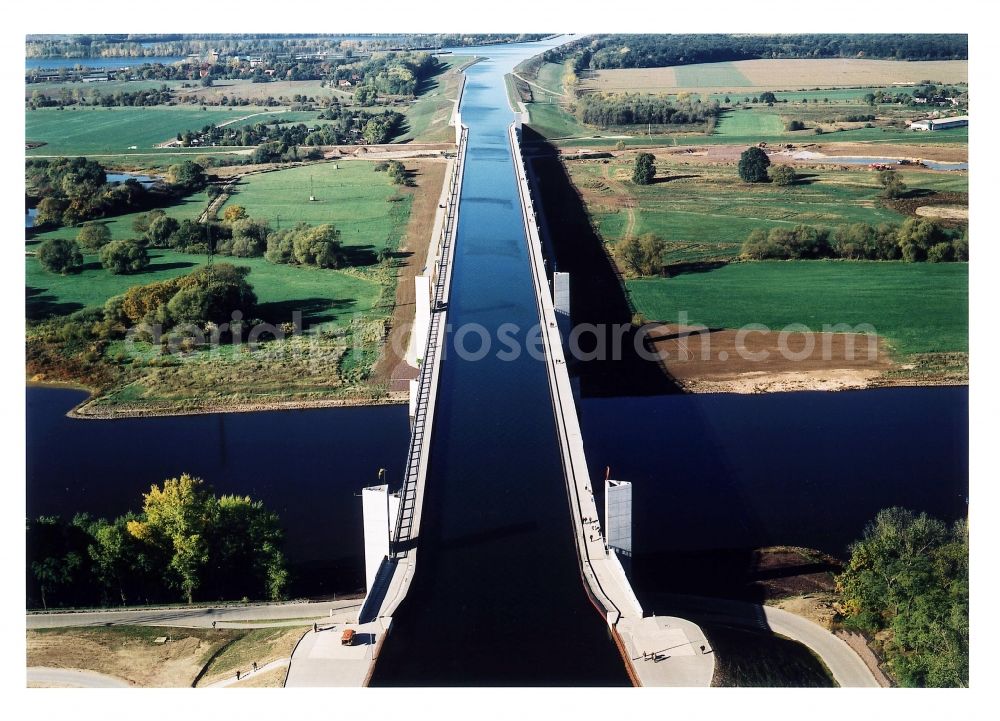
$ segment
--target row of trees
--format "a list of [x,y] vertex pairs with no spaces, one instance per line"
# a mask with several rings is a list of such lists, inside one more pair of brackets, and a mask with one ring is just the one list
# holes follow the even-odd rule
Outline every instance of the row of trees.
[[717,101],[702,102],[698,99],[682,101],[672,99],[670,96],[632,93],[614,94],[590,93],[584,95],[577,100],[575,114],[580,122],[601,127],[632,125],[637,124],[685,124],[702,123],[719,115],[720,107]]
[[950,527],[938,520],[900,508],[882,510],[866,529],[861,540],[852,545],[850,560],[836,581],[842,600],[838,609],[846,625],[874,636],[889,669],[901,685],[911,687],[967,687],[969,682],[969,537],[966,521],[958,521]]
[[857,223],[840,226],[833,231],[804,225],[789,227],[776,226],[768,230],[754,229],[742,245],[741,257],[754,260],[840,258],[852,260],[903,260],[909,262],[934,262],[967,261],[969,256],[968,235],[967,229],[960,234],[946,230],[932,220],[911,218],[898,225]]
[[546,61],[559,63],[572,57],[575,71],[621,68],[643,68],[767,58],[888,58],[901,60],[968,59],[968,36],[963,34],[813,34],[788,35],[768,34],[753,35],[691,34],[670,34],[607,35],[589,36],[570,44],[546,52]]
[[102,107],[143,107],[172,104],[173,94],[169,87],[165,85],[158,89],[145,89],[132,91],[120,90],[113,92],[103,92],[98,88],[89,87],[86,93],[63,87],[57,95],[51,95],[35,90],[26,102],[27,108],[61,107],[75,105]]
[[28,606],[116,605],[195,600],[282,599],[289,578],[281,547],[283,535],[277,515],[247,496],[217,495],[201,480],[186,474],[153,486],[143,497],[142,511],[110,520],[80,514],[68,521],[52,516],[42,516],[27,523]]
[[259,123],[243,126],[228,126],[220,127],[210,124],[198,130],[190,130],[177,133],[177,139],[184,147],[196,144],[203,146],[257,146],[268,143],[273,148],[267,152],[283,154],[298,146],[315,146],[353,144],[359,143],[380,144],[390,142],[399,132],[403,123],[404,115],[392,110],[373,112],[347,108],[334,103],[319,114],[320,119],[334,121],[311,126],[302,123],[294,124],[283,124],[277,119],[267,123]]

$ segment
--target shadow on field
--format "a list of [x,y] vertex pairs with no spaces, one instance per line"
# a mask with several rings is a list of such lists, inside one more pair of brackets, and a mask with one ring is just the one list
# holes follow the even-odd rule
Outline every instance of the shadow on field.
[[301,312],[303,325],[307,328],[311,325],[324,323],[336,320],[338,316],[355,304],[354,299],[335,299],[315,297],[262,303],[258,306],[258,313],[262,319],[275,325],[292,322],[295,310]]
[[359,245],[343,246],[342,251],[346,258],[346,265],[354,267],[375,265],[378,261],[374,246],[370,245]]
[[[599,327],[628,326],[621,347],[621,357],[578,361],[574,365],[574,370],[580,377],[582,394],[589,396],[652,395],[683,392],[658,361],[644,359],[637,349],[637,328],[631,325],[633,312],[616,269],[591,222],[582,199],[572,184],[555,148],[536,132],[525,126],[523,133],[523,145],[533,177],[532,188],[543,210],[541,231],[546,242],[549,269],[570,273],[571,314],[574,325],[593,324]],[[584,354],[594,352],[598,340],[588,333],[580,338],[579,347]]]
[[650,184],[652,185],[663,184],[678,180],[691,179],[695,179],[701,177],[699,174],[686,174],[684,175],[674,175],[663,177],[654,178]]
[[161,263],[155,262],[155,257],[154,260],[146,269],[134,275],[142,275],[156,272],[181,269],[194,267],[197,263],[185,261],[163,262]]
[[667,277],[675,277],[680,275],[698,273],[705,273],[720,269],[728,264],[728,261],[694,261],[696,262],[677,263],[665,265],[662,270],[663,274]]
[[40,320],[54,316],[68,315],[83,308],[81,303],[59,301],[55,296],[47,293],[42,289],[29,286],[26,289],[26,318],[30,321]]

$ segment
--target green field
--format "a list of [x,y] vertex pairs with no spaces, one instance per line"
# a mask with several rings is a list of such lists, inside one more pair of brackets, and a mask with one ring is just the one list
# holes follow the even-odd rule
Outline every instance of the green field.
[[715,137],[751,137],[772,136],[784,133],[784,123],[780,115],[773,113],[757,112],[742,110],[728,111],[720,117],[715,132]]
[[[672,263],[699,260],[729,259],[739,254],[741,245],[753,229],[804,224],[830,228],[847,223],[901,223],[905,217],[874,202],[879,189],[876,174],[862,170],[800,169],[807,183],[786,187],[767,184],[746,185],[739,180],[733,167],[686,163],[666,164],[661,158],[658,162],[658,176],[667,180],[648,186],[636,186],[628,180],[631,162],[619,160],[610,162],[572,161],[565,163],[576,186],[581,189],[589,214],[605,242],[616,243],[627,231],[631,221],[633,236],[652,232],[670,243],[665,262]],[[968,187],[967,173],[932,173],[917,171],[899,171],[909,188],[967,193]],[[633,208],[622,207],[624,198]]]
[[[196,220],[206,208],[208,204],[207,193],[203,191],[184,198],[174,205],[162,208],[167,215],[180,221],[185,219]],[[113,240],[130,239],[136,237],[136,232],[132,229],[133,220],[143,213],[132,213],[98,221],[110,228]],[[33,240],[35,244],[51,238],[60,238],[75,239],[79,232],[79,228],[70,226],[57,228],[53,230],[38,233]]]
[[[83,155],[128,153],[132,145],[137,147],[135,152],[144,151],[149,152],[156,144],[175,138],[176,133],[247,116],[260,110],[252,108],[204,108],[158,106],[146,108],[69,108],[64,110],[49,108],[25,111],[25,137],[27,141],[46,142],[43,146],[25,152],[27,156],[42,155]],[[248,122],[259,122],[268,116],[261,116]]]
[[[291,321],[292,310],[301,310],[306,324],[344,325],[354,313],[368,314],[379,299],[380,289],[377,283],[352,274],[340,271],[273,264],[261,258],[216,258],[217,262],[225,262],[252,268],[248,278],[258,296],[261,317],[273,322]],[[33,256],[26,258],[27,316],[31,319],[67,314],[86,307],[102,306],[107,299],[123,292],[130,287],[187,274],[206,262],[206,256],[188,254],[166,250],[151,251],[152,264],[145,272],[132,275],[112,275],[101,266],[96,254],[86,255],[84,268],[81,273],[65,276],[46,272]]]
[[[315,225],[331,223],[341,231],[341,240],[347,246],[370,248],[374,252],[386,247],[395,247],[404,233],[412,196],[399,190],[384,172],[374,172],[374,162],[355,160],[315,164],[244,177],[236,187],[236,192],[225,204],[244,206],[251,217],[269,220],[272,228],[289,227],[300,221]],[[314,202],[308,201],[311,194],[318,199]]]
[[715,327],[738,328],[746,324],[761,323],[776,331],[791,323],[801,323],[819,332],[824,324],[870,324],[901,354],[968,351],[968,265],[964,263],[935,264],[925,263],[820,261],[791,261],[730,264],[712,271],[679,275],[673,278],[637,279],[626,282],[628,291],[638,311],[650,319],[676,322],[679,311],[687,311],[690,322]]
[[752,87],[753,83],[731,62],[709,63],[676,66],[673,68],[677,86],[690,88],[701,87],[718,87],[722,86],[737,87]]

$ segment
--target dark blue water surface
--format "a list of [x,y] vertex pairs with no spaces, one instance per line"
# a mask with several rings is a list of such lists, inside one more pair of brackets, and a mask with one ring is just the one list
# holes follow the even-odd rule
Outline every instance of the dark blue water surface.
[[866,524],[883,508],[901,506],[951,521],[966,515],[968,492],[968,387],[898,388],[836,393],[806,392],[753,395],[683,395],[640,398],[583,399],[581,420],[587,456],[594,476],[602,478],[608,465],[614,477],[633,482],[633,544],[639,554],[758,548],[771,545],[799,545],[845,558],[848,544],[860,536]]
[[151,485],[186,472],[202,478],[220,493],[249,495],[280,515],[287,536],[286,551],[293,564],[324,569],[314,573],[299,572],[292,589],[308,594],[354,590],[364,586],[363,541],[360,488],[376,483],[378,468],[385,467],[389,478],[401,477],[409,436],[406,406],[390,406],[114,420],[73,420],[64,414],[87,396],[81,391],[33,387],[27,388],[27,516],[73,515],[79,511],[110,518],[141,507],[142,496]]

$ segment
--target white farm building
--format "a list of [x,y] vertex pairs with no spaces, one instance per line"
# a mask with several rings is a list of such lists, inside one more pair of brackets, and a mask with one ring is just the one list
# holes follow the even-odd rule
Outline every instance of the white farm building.
[[953,117],[934,119],[926,119],[913,122],[909,124],[909,130],[924,131],[942,130],[952,128],[969,126],[969,116],[957,116]]

